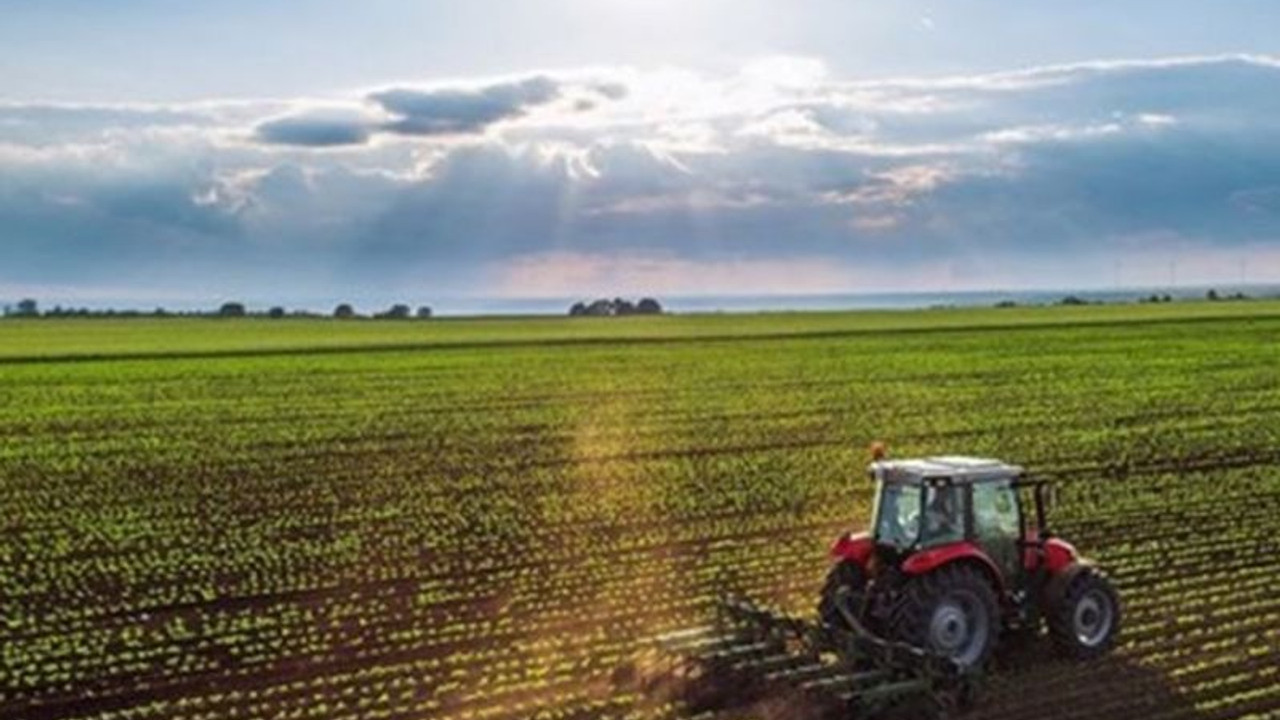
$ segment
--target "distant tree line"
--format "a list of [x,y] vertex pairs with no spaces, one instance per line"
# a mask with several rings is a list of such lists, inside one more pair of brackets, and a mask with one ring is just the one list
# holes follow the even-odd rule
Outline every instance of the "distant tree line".
[[[1211,302],[1224,301],[1243,301],[1252,299],[1252,297],[1242,292],[1237,292],[1226,295],[1221,294],[1215,289],[1209,289],[1205,295],[1205,299]],[[1075,295],[1068,295],[1056,301],[1056,305],[1073,306],[1096,304],[1124,303],[1124,300],[1111,301],[1103,300],[1097,300],[1091,301]],[[1160,294],[1154,293],[1148,296],[1138,298],[1137,302],[1143,304],[1173,303],[1176,299],[1168,293]],[[1007,299],[996,302],[994,308],[1009,308],[1018,307],[1019,303],[1013,300]]]
[[643,298],[634,303],[628,300],[620,298],[610,299],[597,299],[589,303],[581,302],[574,303],[569,311],[569,316],[595,316],[599,317],[612,316],[641,315],[654,315],[661,314],[663,310],[659,302],[652,298]]
[[[1214,288],[1210,288],[1205,295],[1205,299],[1211,302],[1222,301],[1240,301],[1253,299],[1248,295],[1238,291],[1234,293],[1224,295],[1220,293]],[[1153,294],[1139,301],[1151,304],[1160,303],[1168,303],[1173,301],[1173,298],[1168,294],[1159,295]]]
[[[409,319],[413,317],[420,319],[430,319],[433,315],[432,309],[428,306],[419,306],[416,310],[411,310],[410,306],[405,304],[395,304],[385,310],[373,313],[370,317],[377,319]],[[338,319],[355,319],[363,317],[351,304],[343,303],[335,307],[332,316]]]
[[[278,319],[289,317],[298,318],[314,318],[327,317],[323,314],[301,309],[287,310],[282,306],[273,306],[264,311],[250,310],[244,303],[233,301],[223,303],[216,310],[204,311],[171,311],[161,307],[148,311],[132,309],[97,309],[66,307],[57,305],[42,311],[36,299],[24,298],[16,303],[2,305],[3,317],[32,318],[72,318],[190,317],[232,318],[259,317]],[[350,304],[342,303],[333,310],[332,318],[349,319],[370,317],[374,319],[429,319],[433,316],[432,308],[424,305],[413,310],[407,304],[395,304],[383,311],[374,312],[370,315],[360,315]]]
[[1238,292],[1227,295],[1220,295],[1217,290],[1211,288],[1206,294],[1206,299],[1210,301],[1238,301],[1251,299],[1250,297],[1242,292]]

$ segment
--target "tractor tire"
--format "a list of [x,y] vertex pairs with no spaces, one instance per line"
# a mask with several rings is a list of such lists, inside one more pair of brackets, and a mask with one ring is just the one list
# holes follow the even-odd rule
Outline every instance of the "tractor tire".
[[823,587],[818,607],[818,616],[821,622],[829,626],[845,630],[853,630],[839,608],[843,604],[856,618],[861,614],[867,583],[866,571],[855,562],[845,560],[837,563],[829,571]]
[[979,668],[986,664],[994,650],[1000,632],[1001,618],[996,592],[983,571],[971,565],[951,564],[911,579],[904,588],[901,601],[890,617],[890,634],[894,639],[946,655],[963,668]]
[[1120,626],[1121,610],[1118,595],[1109,580],[1092,566],[1076,564],[1064,569],[1050,583],[1046,592],[1046,617],[1050,637],[1057,652],[1064,657],[1075,659],[1092,659],[1105,654],[1113,648]]

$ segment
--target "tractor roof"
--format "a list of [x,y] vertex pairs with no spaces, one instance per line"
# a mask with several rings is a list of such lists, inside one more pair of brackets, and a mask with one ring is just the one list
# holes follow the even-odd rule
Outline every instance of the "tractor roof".
[[953,482],[979,482],[987,480],[1007,479],[1021,475],[1023,468],[992,459],[958,456],[937,456],[927,458],[896,460],[883,460],[872,463],[870,469],[875,474],[890,482],[920,482],[930,479],[948,478]]

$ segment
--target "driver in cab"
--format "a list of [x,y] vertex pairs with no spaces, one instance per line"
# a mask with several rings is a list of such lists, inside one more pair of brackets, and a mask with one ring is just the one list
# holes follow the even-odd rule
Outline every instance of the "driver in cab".
[[929,488],[929,500],[926,507],[925,518],[926,537],[932,541],[948,541],[952,539],[960,539],[963,535],[962,519],[956,499],[957,488],[946,486]]

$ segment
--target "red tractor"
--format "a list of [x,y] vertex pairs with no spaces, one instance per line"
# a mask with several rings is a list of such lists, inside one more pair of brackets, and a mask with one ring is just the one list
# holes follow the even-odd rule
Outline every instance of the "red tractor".
[[1119,598],[1110,581],[1068,543],[1050,533],[1045,521],[1046,483],[1025,479],[1022,468],[992,460],[963,457],[943,457],[888,461],[878,447],[868,471],[877,488],[870,530],[840,536],[831,549],[834,560],[817,610],[824,625],[870,631],[874,635],[949,657],[960,667],[980,668],[991,655],[1003,630],[1037,630],[1043,617],[1055,648],[1071,658],[1093,658],[1112,648],[1122,619]]
[[1121,623],[1119,598],[1109,581],[1069,544],[1051,535],[1044,520],[1049,485],[1026,479],[1021,468],[992,460],[958,457],[887,461],[882,448],[874,447],[870,475],[877,487],[870,531],[845,534],[831,547],[834,560],[818,607],[818,623],[735,596],[722,600],[716,622],[659,636],[658,644],[676,664],[675,678],[702,678],[685,689],[711,689],[712,708],[798,692],[807,707],[821,707],[840,718],[872,717],[889,710],[906,708],[909,717],[947,716],[976,702],[986,664],[1003,631],[1038,630],[1043,617],[1056,648],[1072,658],[1092,658],[1111,650]]

